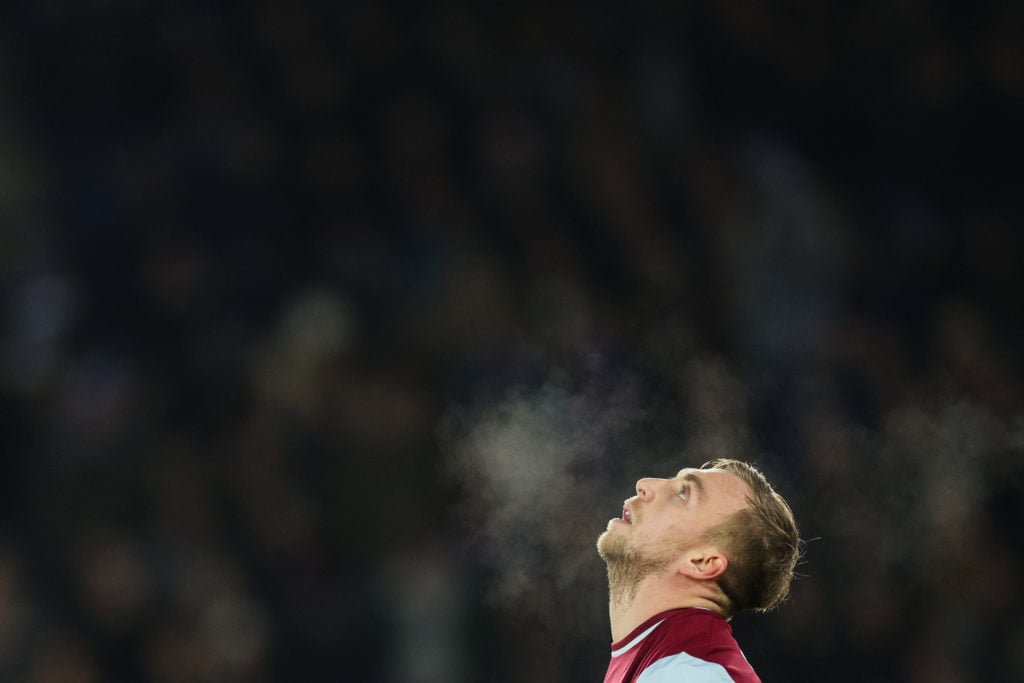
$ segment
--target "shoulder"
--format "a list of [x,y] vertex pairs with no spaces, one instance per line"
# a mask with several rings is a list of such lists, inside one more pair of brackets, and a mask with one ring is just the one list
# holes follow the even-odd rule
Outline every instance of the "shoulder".
[[684,609],[669,613],[654,634],[648,651],[647,664],[636,683],[664,683],[682,681],[689,683],[732,683],[736,681],[758,681],[757,677],[746,660],[734,638],[729,623],[713,611],[698,609]]
[[636,680],[636,683],[678,683],[682,681],[689,683],[735,683],[733,679],[722,665],[693,656],[685,652],[681,652],[658,659],[644,670]]

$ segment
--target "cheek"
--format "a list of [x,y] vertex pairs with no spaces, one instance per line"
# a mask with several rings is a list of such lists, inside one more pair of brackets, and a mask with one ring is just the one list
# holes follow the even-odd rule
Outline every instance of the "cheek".
[[661,547],[666,547],[675,545],[680,537],[686,533],[684,528],[677,524],[673,524],[645,529],[643,534],[638,535],[637,541],[647,545]]
[[703,536],[703,525],[696,520],[687,520],[682,522],[678,522],[673,524],[664,530],[660,537],[664,545],[679,549],[691,546]]

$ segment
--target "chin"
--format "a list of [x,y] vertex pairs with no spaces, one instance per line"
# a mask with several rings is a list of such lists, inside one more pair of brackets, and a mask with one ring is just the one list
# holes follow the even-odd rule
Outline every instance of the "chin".
[[610,557],[616,557],[623,553],[625,543],[623,539],[613,532],[611,527],[598,537],[596,545],[599,555],[606,560]]

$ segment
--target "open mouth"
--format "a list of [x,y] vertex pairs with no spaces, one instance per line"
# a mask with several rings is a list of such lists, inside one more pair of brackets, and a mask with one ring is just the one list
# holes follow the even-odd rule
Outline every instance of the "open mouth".
[[628,524],[632,524],[632,513],[630,508],[628,504],[623,505],[622,520]]

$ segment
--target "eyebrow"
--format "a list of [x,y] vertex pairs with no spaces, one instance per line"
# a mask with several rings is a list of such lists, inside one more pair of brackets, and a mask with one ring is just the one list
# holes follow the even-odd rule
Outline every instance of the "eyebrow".
[[705,489],[701,478],[692,472],[686,472],[681,470],[677,475],[677,477],[683,479],[683,480],[692,484],[696,490],[700,498],[705,498]]

